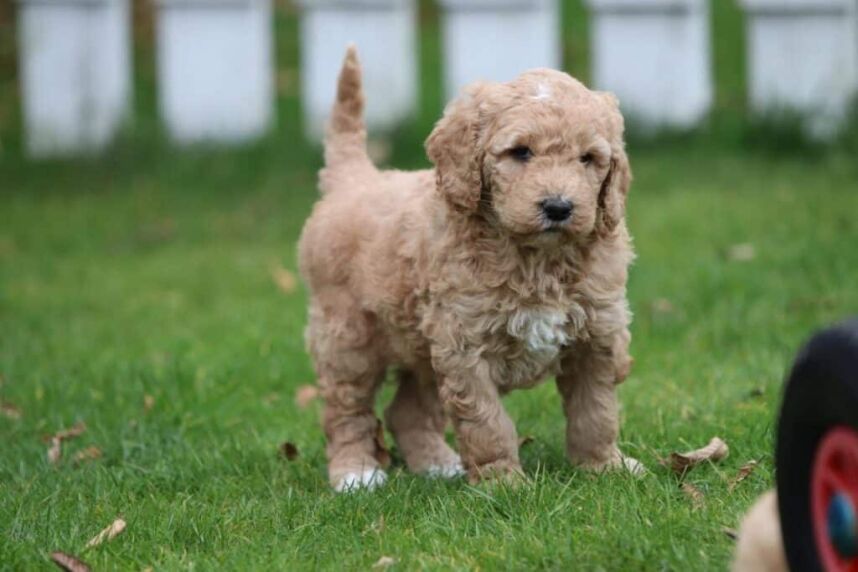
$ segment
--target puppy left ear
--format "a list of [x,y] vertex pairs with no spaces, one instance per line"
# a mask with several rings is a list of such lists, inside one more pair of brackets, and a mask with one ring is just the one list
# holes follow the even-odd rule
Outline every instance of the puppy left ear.
[[629,162],[621,143],[613,149],[609,171],[602,185],[598,200],[599,207],[595,230],[597,235],[604,238],[612,234],[624,217],[625,211],[626,198],[630,187],[632,177]]

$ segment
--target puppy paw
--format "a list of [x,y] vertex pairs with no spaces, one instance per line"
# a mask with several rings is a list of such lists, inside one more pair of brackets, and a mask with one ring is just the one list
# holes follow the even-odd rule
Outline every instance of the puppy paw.
[[473,484],[484,483],[517,486],[525,483],[527,479],[520,465],[509,461],[499,461],[497,462],[472,467],[468,472],[469,483]]
[[344,492],[351,492],[363,489],[370,491],[382,486],[387,481],[387,475],[382,469],[376,468],[366,469],[360,472],[349,472],[343,475],[334,487],[334,490],[339,493]]
[[617,451],[607,460],[591,460],[575,462],[575,466],[580,469],[592,472],[625,471],[635,476],[641,476],[647,473],[644,465],[636,459],[624,455]]
[[450,479],[462,476],[465,472],[461,459],[457,455],[455,459],[447,463],[441,464],[431,464],[424,472],[425,475],[432,478],[445,478]]

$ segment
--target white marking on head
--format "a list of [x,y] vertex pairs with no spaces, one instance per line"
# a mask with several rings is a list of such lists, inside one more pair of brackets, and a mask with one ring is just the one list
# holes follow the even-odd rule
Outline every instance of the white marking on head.
[[537,93],[531,99],[538,100],[548,100],[551,96],[551,92],[549,88],[546,84],[539,83],[537,87]]

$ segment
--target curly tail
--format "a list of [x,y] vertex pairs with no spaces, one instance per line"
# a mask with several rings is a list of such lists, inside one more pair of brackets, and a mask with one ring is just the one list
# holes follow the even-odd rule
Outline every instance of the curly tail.
[[347,50],[338,80],[337,93],[325,139],[325,166],[330,168],[355,160],[368,161],[366,146],[367,133],[363,117],[364,107],[364,95],[362,86],[361,68],[355,45],[350,45]]

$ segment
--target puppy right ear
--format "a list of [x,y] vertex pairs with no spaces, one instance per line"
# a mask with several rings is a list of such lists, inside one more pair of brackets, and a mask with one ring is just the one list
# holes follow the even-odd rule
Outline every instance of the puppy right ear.
[[480,113],[479,108],[485,85],[475,84],[468,87],[463,94],[448,104],[443,117],[438,122],[426,142],[425,146],[428,157],[435,166],[437,189],[449,204],[458,210],[468,213],[476,212],[482,189],[481,164],[481,153],[479,149],[480,127]]

